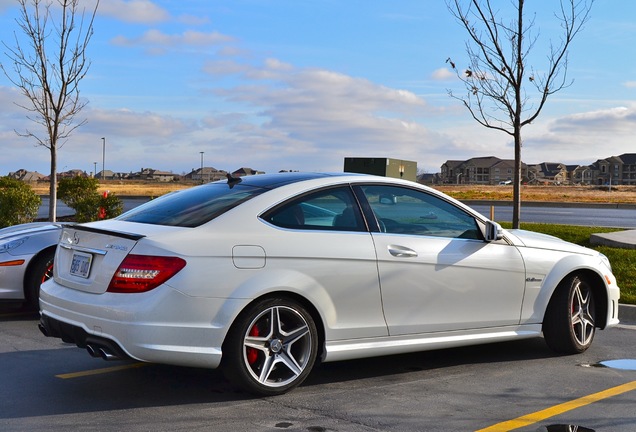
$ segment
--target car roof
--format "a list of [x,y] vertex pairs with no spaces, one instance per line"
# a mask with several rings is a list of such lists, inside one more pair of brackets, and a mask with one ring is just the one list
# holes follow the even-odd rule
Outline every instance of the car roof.
[[[235,181],[242,185],[262,188],[267,189],[272,189],[294,183],[310,180],[332,177],[359,176],[363,177],[368,175],[349,173],[328,173],[306,172],[281,172],[282,173],[252,175],[240,177],[236,177],[235,180],[229,180],[230,182]],[[213,183],[226,183],[229,181],[227,180],[220,180]]]

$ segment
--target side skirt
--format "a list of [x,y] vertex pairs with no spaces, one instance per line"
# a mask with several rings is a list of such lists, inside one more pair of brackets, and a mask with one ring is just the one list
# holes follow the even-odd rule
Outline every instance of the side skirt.
[[328,341],[325,345],[325,355],[322,361],[326,362],[347,360],[361,358],[408,353],[483,344],[539,337],[541,336],[541,324],[533,324],[511,327],[479,329],[475,330],[406,335],[387,337]]

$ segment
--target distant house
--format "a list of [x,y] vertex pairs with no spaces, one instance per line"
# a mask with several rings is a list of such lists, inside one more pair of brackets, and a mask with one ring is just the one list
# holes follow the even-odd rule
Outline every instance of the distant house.
[[95,177],[96,178],[100,180],[112,180],[116,177],[114,172],[110,170],[103,170],[96,174]]
[[534,174],[532,181],[542,184],[567,184],[570,178],[568,168],[569,167],[561,163],[556,163],[544,162],[531,167]]
[[205,183],[215,181],[226,178],[227,174],[227,171],[217,169],[213,167],[202,167],[204,168],[194,169],[188,174],[184,176],[185,180]]
[[171,172],[157,170],[150,168],[141,168],[140,172],[133,173],[126,175],[126,179],[140,181],[166,182],[170,182],[175,180],[178,176]]
[[260,171],[254,170],[250,168],[243,167],[239,169],[233,172],[232,171],[232,176],[235,177],[239,177],[246,176],[263,174],[265,173],[264,171]]
[[59,173],[57,175],[58,179],[72,178],[79,177],[88,177],[88,175],[85,171],[78,169],[74,169]]
[[41,174],[36,171],[28,171],[24,169],[19,169],[17,172],[9,172],[8,177],[18,180],[26,182],[32,182],[43,181],[49,178],[45,175]]
[[422,173],[417,175],[417,182],[421,184],[432,185],[436,184],[440,184],[441,182],[440,174],[438,173],[430,174],[432,173]]

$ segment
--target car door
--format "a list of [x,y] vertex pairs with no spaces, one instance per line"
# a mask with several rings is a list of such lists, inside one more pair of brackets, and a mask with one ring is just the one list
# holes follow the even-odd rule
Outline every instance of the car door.
[[398,335],[515,325],[519,323],[525,284],[525,272],[522,257],[516,248],[502,241],[486,242],[476,218],[453,203],[431,193],[414,188],[386,185],[368,185],[360,188],[379,224],[380,232],[373,233],[377,256],[383,306],[390,335]]
[[261,216],[262,220],[279,230],[273,241],[263,241],[266,250],[268,271],[280,271],[290,275],[291,282],[297,287],[302,286],[303,293],[318,302],[326,324],[326,339],[331,340],[386,336],[388,332],[383,312],[378,278],[376,256],[373,239],[367,228],[360,208],[350,187],[346,185],[321,189],[294,197],[278,205]]

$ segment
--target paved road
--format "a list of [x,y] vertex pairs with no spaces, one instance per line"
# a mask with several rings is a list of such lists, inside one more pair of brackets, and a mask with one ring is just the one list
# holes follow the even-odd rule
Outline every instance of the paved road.
[[[614,206],[591,206],[580,205],[574,206],[565,204],[561,205],[546,204],[536,205],[521,205],[521,222],[551,223],[571,225],[613,227],[620,228],[636,228],[636,208],[629,206],[618,208]],[[512,208],[508,203],[502,204],[494,204],[494,219],[499,222],[512,222]],[[470,206],[484,215],[490,218],[491,210],[491,205],[471,202]]]

